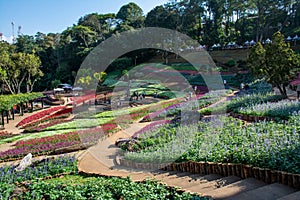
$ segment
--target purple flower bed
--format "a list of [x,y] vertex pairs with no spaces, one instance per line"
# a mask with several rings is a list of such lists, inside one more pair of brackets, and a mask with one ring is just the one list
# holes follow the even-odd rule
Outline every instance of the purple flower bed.
[[170,120],[161,120],[153,122],[152,123],[146,126],[140,130],[134,133],[132,137],[132,138],[136,138],[137,137],[141,134],[148,131],[152,131],[155,130],[163,125],[167,124],[171,122]]
[[165,108],[163,108],[159,110],[149,114],[144,117],[141,121],[144,122],[148,122],[157,117],[163,113],[173,109],[179,108],[189,102],[197,100],[203,96],[203,94],[199,94],[201,95],[196,95],[196,96],[192,98],[187,101],[183,102],[180,102],[169,106]]

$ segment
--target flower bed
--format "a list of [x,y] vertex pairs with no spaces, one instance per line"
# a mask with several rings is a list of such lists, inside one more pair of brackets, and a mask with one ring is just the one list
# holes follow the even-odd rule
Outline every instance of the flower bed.
[[203,113],[218,113],[224,111],[228,112],[226,113],[233,112],[238,112],[238,109],[242,107],[246,107],[250,105],[254,105],[267,102],[274,102],[279,101],[283,99],[283,95],[277,95],[273,93],[252,93],[254,94],[250,94],[238,95],[229,101],[227,101],[221,104],[207,110],[203,111]]
[[76,106],[87,101],[95,100],[95,95],[96,97],[95,93],[91,93],[93,94],[86,94],[82,96],[75,97],[71,97],[70,100],[71,102],[66,105],[70,105],[74,104]]
[[293,112],[298,112],[300,109],[300,104],[298,101],[282,100],[283,101],[273,102],[269,102],[258,104],[253,104],[246,107],[242,107],[237,110],[237,113],[245,115],[257,116],[261,116],[274,118],[287,120]]
[[70,148],[70,151],[78,150],[93,145],[98,142],[98,140],[103,138],[110,133],[117,130],[117,126],[114,124],[106,124],[101,127],[94,128],[57,135],[51,136],[35,139],[31,139],[24,141],[19,141],[16,143],[14,148],[0,153],[0,161],[10,158],[18,158],[23,156],[29,153],[36,154],[45,154],[57,152],[58,153],[64,153],[65,149]]
[[53,120],[57,120],[61,119],[62,120],[69,117],[71,115],[67,114],[61,114],[63,115],[59,115],[55,116],[56,115],[51,115],[47,117],[40,119],[42,120],[37,120],[33,122],[29,123],[25,124],[27,125],[22,126],[22,128],[26,129],[41,125],[42,124],[53,121]]
[[[129,199],[134,199],[141,198],[145,195],[147,195],[147,199],[165,199],[169,198],[186,199],[191,199],[195,198],[200,199],[207,199],[194,194],[184,193],[176,188],[168,187],[155,181],[146,180],[141,182],[133,182],[128,178],[105,177],[82,173],[77,172],[76,158],[73,156],[63,156],[56,158],[48,158],[34,163],[22,171],[15,171],[16,166],[5,166],[0,168],[0,195],[2,199],[10,199],[13,195],[15,188],[18,187],[18,198],[25,199],[75,199],[94,199],[94,197],[100,197],[106,199],[118,199],[122,198]],[[76,194],[72,193],[76,190]]]
[[0,131],[0,140],[3,139],[9,138],[14,136],[17,134],[13,134],[7,131]]
[[[171,110],[177,109],[185,105],[187,105],[187,103],[191,102],[197,99],[203,95],[199,95],[195,97],[194,97],[190,100],[187,102],[183,102],[182,103],[183,99],[177,99],[164,104],[161,104],[160,107],[158,107],[158,106],[151,109],[155,110],[155,111],[143,117],[144,118],[140,121],[143,122],[149,122],[153,120],[154,122],[155,118],[161,118],[162,116],[165,117],[168,111],[171,112]],[[156,110],[156,108],[160,108],[159,110]]]
[[[232,118],[223,118],[208,123],[202,122],[197,125],[192,125],[180,128],[183,130],[175,129],[164,129],[157,132],[164,133],[161,137],[153,142],[139,152],[131,152],[125,154],[125,158],[137,162],[156,162],[185,161],[192,160],[197,162],[202,161],[230,163],[249,164],[258,167],[267,168],[294,173],[300,173],[300,160],[298,159],[300,155],[299,146],[300,148],[300,136],[298,130],[300,123],[300,115],[295,115],[285,124],[281,124],[273,122],[262,122],[253,124],[246,126],[239,120]],[[167,135],[175,135],[170,142],[166,142],[164,138]],[[148,140],[150,138],[144,138],[141,142]]]
[[58,106],[56,107],[48,108],[48,109],[41,111],[30,116],[26,118],[19,122],[16,126],[19,127],[29,123],[45,117],[50,114],[63,109],[66,107],[64,106]]
[[75,157],[76,156],[65,156],[63,155],[59,157],[54,159],[52,158],[47,158],[43,160],[34,163],[29,166],[22,171],[17,171],[16,168],[18,167],[13,165],[0,167],[0,172],[1,176],[0,178],[0,182],[13,183],[17,182],[21,182],[29,180],[33,180],[65,172],[72,172],[76,170],[77,166],[77,161]]
[[77,169],[77,159],[73,156],[61,156],[55,159],[51,158],[47,158],[43,160],[35,162],[26,168],[22,171],[16,171],[17,166],[12,165],[0,167],[0,196],[4,199],[9,199],[12,194],[14,189],[19,183],[27,181],[35,182],[46,177],[51,177],[62,173],[66,174],[67,173],[75,172]]
[[[49,131],[50,130],[52,130],[49,127],[59,124],[60,124],[72,121],[74,119],[54,119],[56,120],[51,120],[47,122],[49,123],[37,124],[36,126],[32,126],[25,128],[26,129],[22,132],[27,133],[40,132],[46,129],[47,127]],[[55,130],[54,128],[53,130]]]
[[205,200],[210,198],[200,196],[197,194],[191,194],[178,189],[178,188],[169,187],[156,181],[150,180],[141,181],[137,182],[133,182],[129,177],[125,178],[113,177],[107,177],[88,175],[82,173],[79,175],[68,175],[50,180],[45,180],[26,185],[24,185],[25,189],[19,196],[22,199],[29,199],[27,200],[36,199],[133,199],[147,199],[151,200],[164,199],[194,199]]
[[167,124],[170,123],[170,120],[158,120],[160,121],[155,121],[150,124],[146,126],[140,130],[134,133],[132,137],[133,138],[139,137],[139,135],[149,131],[153,131],[157,129],[162,126]]

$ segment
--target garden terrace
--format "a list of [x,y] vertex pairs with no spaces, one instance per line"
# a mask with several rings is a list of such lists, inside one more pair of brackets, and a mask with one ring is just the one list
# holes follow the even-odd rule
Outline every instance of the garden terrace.
[[263,122],[251,124],[246,126],[239,119],[220,117],[222,118],[208,122],[201,122],[196,125],[190,125],[185,127],[171,128],[166,126],[154,131],[151,131],[141,134],[138,140],[138,148],[139,152],[126,152],[125,157],[126,159],[141,163],[145,162],[160,163],[166,163],[174,161],[187,161],[192,160],[197,162],[202,161],[229,163],[251,164],[252,166],[262,167],[294,173],[300,173],[300,165],[298,157],[299,151],[300,137],[297,131],[297,127],[299,127],[299,115],[295,115],[285,124],[280,124],[273,122]]

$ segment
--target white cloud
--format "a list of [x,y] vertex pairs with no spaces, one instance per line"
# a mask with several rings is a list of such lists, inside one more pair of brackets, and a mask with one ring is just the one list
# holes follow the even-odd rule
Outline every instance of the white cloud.
[[8,41],[6,42],[12,43],[13,37],[11,36],[7,37],[4,35],[2,35],[2,40],[4,41]]

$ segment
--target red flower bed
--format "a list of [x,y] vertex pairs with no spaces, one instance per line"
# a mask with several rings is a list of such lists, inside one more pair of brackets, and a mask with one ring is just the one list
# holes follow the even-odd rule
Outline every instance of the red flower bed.
[[74,108],[67,108],[63,109],[57,112],[50,116],[48,117],[51,118],[56,117],[62,115],[68,114],[72,113],[73,109]]
[[2,152],[0,152],[0,160],[17,157],[21,157],[29,153],[37,154],[41,154],[50,153],[58,150],[62,150],[66,148],[72,147],[78,150],[87,146],[90,146],[97,143],[99,139],[103,138],[109,133],[117,130],[117,125],[113,124],[106,124],[101,127],[92,128],[84,130],[76,131],[63,134],[34,139],[24,141],[20,141],[15,144],[15,148]]
[[21,127],[25,129],[40,125],[41,124],[49,122],[53,120],[58,120],[58,119],[62,120],[69,117],[71,115],[67,114],[63,114],[58,116],[54,116],[55,114],[50,116],[40,119],[42,120],[33,121],[35,122],[28,123],[25,125]]
[[66,107],[64,106],[57,106],[59,107],[55,107],[49,108],[47,109],[32,115],[24,119],[17,124],[17,127],[22,126],[31,122],[36,121],[36,120],[41,119],[52,113],[62,109]]
[[0,140],[3,139],[9,138],[15,136],[15,135],[5,130],[6,131],[0,131]]
[[72,97],[70,98],[71,102],[66,105],[69,105],[74,104],[76,107],[79,103],[80,104],[87,101],[94,100],[96,95],[93,93],[92,94],[88,94],[81,96],[76,97]]

